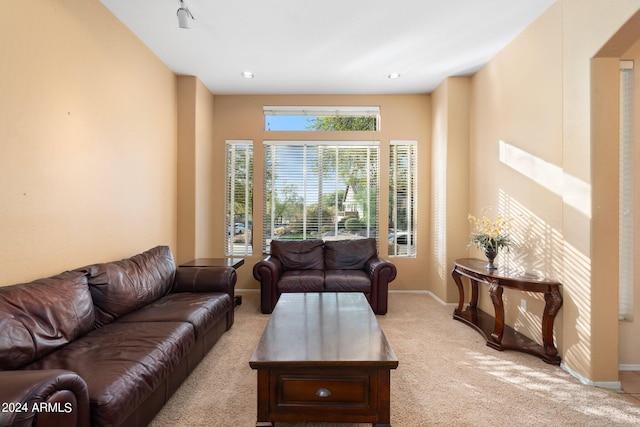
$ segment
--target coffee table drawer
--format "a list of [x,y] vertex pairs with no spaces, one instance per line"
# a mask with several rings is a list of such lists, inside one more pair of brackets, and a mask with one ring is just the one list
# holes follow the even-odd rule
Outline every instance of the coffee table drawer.
[[342,377],[309,375],[281,375],[278,379],[278,387],[279,391],[277,405],[323,405],[359,405],[370,406],[369,389],[370,378],[366,376],[346,376]]
[[275,389],[272,394],[274,398],[272,402],[273,408],[292,410],[307,408],[333,408],[339,411],[349,407],[352,412],[356,407],[366,411],[373,407],[371,396],[373,390],[377,390],[377,376],[357,370],[325,369],[327,370],[293,371],[279,370],[272,372],[272,385]]

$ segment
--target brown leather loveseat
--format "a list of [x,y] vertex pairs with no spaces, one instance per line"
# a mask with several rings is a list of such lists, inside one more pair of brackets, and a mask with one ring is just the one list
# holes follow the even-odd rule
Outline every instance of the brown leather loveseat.
[[254,279],[260,281],[261,291],[261,312],[267,314],[272,312],[281,294],[289,292],[363,292],[375,314],[386,314],[388,302],[388,284],[396,278],[396,267],[390,262],[379,257],[377,253],[376,240],[372,238],[360,239],[323,241],[324,240],[283,241],[273,240],[270,245],[271,252],[269,256],[255,264],[253,270]]
[[176,268],[170,248],[159,246],[124,260],[93,265],[29,283],[0,287],[0,403],[0,426],[146,426],[222,334],[233,325],[235,272],[232,268]]

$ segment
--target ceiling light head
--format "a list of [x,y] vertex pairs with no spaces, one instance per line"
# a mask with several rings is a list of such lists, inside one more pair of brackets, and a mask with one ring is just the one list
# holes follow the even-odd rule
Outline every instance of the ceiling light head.
[[191,12],[185,4],[183,0],[180,0],[180,7],[177,11],[177,15],[178,19],[179,27],[183,29],[187,29],[191,28],[190,25],[189,19],[193,20],[195,19]]
[[393,80],[394,79],[399,79],[401,75],[400,74],[400,73],[395,72],[397,73],[392,73],[388,75],[388,78]]
[[246,78],[247,79],[253,79],[255,76],[253,72],[249,71],[245,71],[241,73],[242,77]]

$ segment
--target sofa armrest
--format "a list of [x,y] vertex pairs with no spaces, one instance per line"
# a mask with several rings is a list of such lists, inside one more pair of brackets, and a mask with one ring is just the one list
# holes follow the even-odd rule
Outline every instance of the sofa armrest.
[[262,313],[267,314],[271,313],[279,297],[277,290],[277,284],[283,269],[281,261],[272,256],[267,256],[266,258],[256,263],[253,268],[253,277],[260,282],[261,290],[261,309]]
[[87,386],[84,380],[73,371],[57,370],[32,370],[0,371],[0,406],[0,426],[20,427],[24,426],[47,427],[67,426],[74,427],[90,427],[90,404]]
[[211,292],[228,293],[233,300],[234,294],[234,290],[237,279],[237,274],[234,268],[230,267],[178,267],[177,269],[172,292]]
[[386,314],[388,307],[388,284],[396,278],[397,270],[394,264],[387,260],[383,259],[376,255],[370,258],[365,265],[365,270],[370,277],[372,286],[370,298],[371,305],[376,314]]
[[385,279],[387,283],[392,281],[396,278],[397,270],[394,264],[391,263],[391,262],[376,255],[370,258],[365,265],[365,270],[372,280],[377,276],[384,275]]

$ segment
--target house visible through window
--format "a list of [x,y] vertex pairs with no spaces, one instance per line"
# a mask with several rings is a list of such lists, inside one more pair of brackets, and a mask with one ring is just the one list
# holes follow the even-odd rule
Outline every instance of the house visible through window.
[[390,148],[389,177],[389,192],[390,196],[389,217],[389,256],[416,256],[417,187],[417,143],[413,141],[391,141]]
[[252,208],[253,190],[252,186],[253,178],[253,141],[226,141],[226,193],[225,208],[226,216],[225,220],[226,234],[225,255],[252,255],[252,235],[253,227]]
[[377,142],[320,142],[264,141],[264,233],[262,241],[263,249],[268,254],[271,239],[298,240],[320,238],[325,239],[343,239],[363,237],[377,237],[378,211],[378,170],[379,148]]

